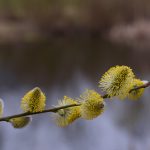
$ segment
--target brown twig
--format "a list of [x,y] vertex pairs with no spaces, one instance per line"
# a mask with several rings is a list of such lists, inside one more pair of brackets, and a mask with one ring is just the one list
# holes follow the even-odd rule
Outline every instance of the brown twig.
[[141,89],[142,88],[146,88],[150,86],[150,82],[148,82],[143,85],[138,87],[134,87],[136,88],[130,90],[129,93],[130,93],[135,90]]
[[7,122],[11,119],[15,118],[28,116],[32,115],[45,113],[50,112],[54,112],[54,113],[61,109],[64,109],[70,107],[79,106],[82,104],[69,104],[71,105],[67,105],[53,108],[44,110],[39,112],[27,112],[19,114],[14,115],[1,118],[0,119],[0,123],[2,121],[6,121]]

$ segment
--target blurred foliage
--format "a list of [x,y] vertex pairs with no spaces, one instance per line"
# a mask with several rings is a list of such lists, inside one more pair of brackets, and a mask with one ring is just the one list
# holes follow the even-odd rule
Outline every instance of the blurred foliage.
[[14,43],[17,41],[27,41],[27,42],[40,40],[43,38],[51,37],[55,35],[60,36],[65,35],[85,35],[87,32],[95,36],[100,36],[104,34],[113,26],[117,24],[131,22],[137,19],[144,18],[149,18],[150,10],[150,2],[146,0],[140,1],[142,0],[125,0],[127,1],[121,0],[41,0],[29,0],[31,1],[23,0],[0,0],[0,37],[1,39],[0,43]]
[[66,22],[76,24],[82,24],[90,26],[91,25],[95,27],[100,27],[106,25],[110,26],[109,25],[117,22],[124,21],[131,21],[136,18],[139,17],[149,17],[150,7],[150,2],[146,0],[140,1],[142,0],[125,0],[127,1],[121,0],[41,0],[29,0],[31,1],[23,0],[0,0],[0,15],[1,18],[24,19],[35,21],[39,23],[45,23],[49,25],[58,24],[62,24]]

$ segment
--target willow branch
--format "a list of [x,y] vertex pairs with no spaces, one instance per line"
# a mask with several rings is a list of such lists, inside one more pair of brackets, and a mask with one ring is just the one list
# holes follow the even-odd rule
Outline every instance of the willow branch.
[[[19,114],[14,115],[1,118],[0,117],[0,122],[4,121],[7,122],[11,119],[15,118],[28,116],[33,115],[46,113],[51,112],[56,113],[58,110],[67,108],[72,107],[78,106],[82,105],[79,103],[77,104],[73,104],[62,106],[49,109],[44,110],[39,112],[27,112]],[[129,93],[130,93],[135,90],[141,89],[142,88],[146,88],[150,86],[150,82],[146,83],[144,85],[137,87],[134,88],[129,91]],[[110,98],[109,95],[106,94],[102,96],[105,100],[105,98]]]
[[141,89],[142,88],[146,88],[150,86],[150,82],[148,82],[143,85],[138,87],[134,87],[136,88],[130,90],[129,93],[130,93],[135,90]]
[[79,106],[82,104],[69,104],[71,105],[67,105],[53,108],[44,110],[39,112],[27,112],[19,114],[14,115],[1,118],[0,119],[0,123],[2,121],[6,121],[7,122],[11,119],[15,118],[28,116],[33,115],[45,113],[50,112],[54,112],[54,113],[61,109],[63,109],[71,107]]

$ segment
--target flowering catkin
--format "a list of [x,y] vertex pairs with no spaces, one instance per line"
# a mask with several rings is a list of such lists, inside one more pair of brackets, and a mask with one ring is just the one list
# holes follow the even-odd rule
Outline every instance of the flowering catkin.
[[1,118],[3,114],[4,104],[4,103],[2,99],[0,99],[0,116]]
[[27,93],[25,95],[22,99],[21,103],[21,107],[24,112],[36,112],[44,110],[45,106],[45,104],[46,98],[44,94],[41,90],[41,89],[37,87]]
[[[141,89],[133,90],[129,93],[128,98],[132,100],[136,100],[140,98],[142,95],[144,91],[144,88],[139,88]],[[144,85],[144,81],[142,81],[139,79],[134,79],[131,84],[130,90],[131,89]]]
[[93,119],[97,117],[101,114],[103,113],[104,109],[104,103],[103,99],[100,94],[99,94],[93,90],[87,90],[87,91],[83,93],[80,97],[82,101],[81,108],[81,117],[85,119],[89,120]]
[[9,121],[12,125],[14,128],[22,128],[28,125],[31,121],[31,117],[17,117],[19,118],[14,118],[9,120]]
[[[72,123],[74,121],[78,118],[80,117],[80,106],[73,106],[75,107],[70,107],[63,109],[58,110],[56,113],[52,114],[54,120],[57,126],[61,127],[65,127]],[[77,102],[73,99],[69,97],[65,96],[64,97],[61,101],[58,102],[58,107],[61,106],[63,106],[73,104],[77,104]]]
[[99,83],[99,87],[101,87],[103,91],[105,91],[108,95],[109,96],[111,97],[116,96],[120,98],[121,99],[123,99],[127,97],[128,95],[129,89],[130,91],[131,84],[134,78],[134,75],[132,71],[129,67],[125,66],[116,66],[111,68],[102,76],[102,77]]

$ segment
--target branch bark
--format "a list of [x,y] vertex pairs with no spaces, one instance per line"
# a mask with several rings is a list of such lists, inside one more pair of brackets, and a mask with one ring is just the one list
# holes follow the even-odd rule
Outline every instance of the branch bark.
[[0,122],[3,121],[7,122],[11,119],[15,118],[28,116],[33,115],[45,113],[49,112],[53,112],[54,113],[61,109],[63,109],[71,107],[79,106],[82,104],[69,104],[71,105],[67,105],[53,108],[44,110],[40,112],[27,112],[19,114],[14,115],[1,118],[0,117]]

